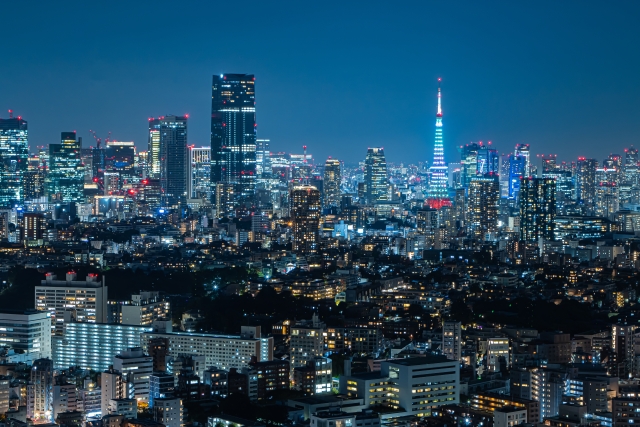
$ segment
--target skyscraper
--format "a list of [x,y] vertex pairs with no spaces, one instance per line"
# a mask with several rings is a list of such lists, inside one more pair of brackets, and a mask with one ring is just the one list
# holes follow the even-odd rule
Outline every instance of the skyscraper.
[[554,221],[556,214],[556,184],[555,179],[549,178],[540,178],[524,177],[521,180],[520,191],[520,234],[521,240],[534,242],[541,238],[550,240],[554,239]]
[[516,144],[514,152],[514,157],[523,157],[525,164],[524,173],[523,171],[524,176],[528,176],[532,174],[532,169],[530,161],[530,151],[529,144]]
[[317,252],[318,248],[319,233],[321,209],[320,194],[316,187],[307,185],[293,187],[290,198],[293,233],[292,251],[305,254]]
[[232,193],[237,205],[249,207],[253,204],[256,178],[256,126],[255,93],[255,77],[250,74],[225,74],[213,77],[212,90],[211,138],[211,181],[214,186],[219,183],[233,185]]
[[160,152],[160,134],[161,118],[156,119],[154,118],[149,118],[148,149],[148,153],[147,157],[148,165],[149,177],[155,178],[159,178],[161,165],[160,160],[161,159]]
[[61,144],[49,144],[49,169],[45,181],[45,190],[47,195],[51,201],[68,202],[82,202],[84,199],[84,167],[81,160],[81,152],[82,138],[76,138],[76,132],[61,132]]
[[380,201],[384,201],[388,200],[388,183],[386,159],[384,153],[384,148],[369,148],[365,159],[364,182],[364,195],[367,203],[374,203]]
[[341,183],[341,168],[340,161],[336,159],[328,158],[325,163],[323,189],[324,193],[323,204],[326,207],[336,207],[340,205],[341,195],[341,191],[340,187]]
[[[448,181],[447,172],[448,168],[444,159],[444,149],[442,133],[442,122],[441,93],[440,87],[438,87],[438,99],[436,119],[436,125],[433,163],[429,169],[431,177],[427,199],[428,206],[434,209],[439,209],[444,206],[451,206],[451,202],[448,195],[447,186]],[[442,80],[438,79],[439,83]]]
[[526,157],[519,155],[514,155],[509,158],[509,170],[508,193],[508,199],[517,199],[520,189],[520,182],[522,177],[526,176],[527,166],[528,161]]
[[267,178],[271,176],[272,170],[271,172],[270,149],[270,139],[257,139],[256,158],[256,173],[258,178]]
[[477,176],[478,154],[480,148],[479,144],[473,142],[460,147],[461,157],[461,186],[467,188],[473,178]]
[[577,197],[578,201],[583,204],[588,215],[592,215],[595,209],[596,187],[596,171],[598,167],[598,162],[594,159],[587,159],[579,156],[577,164],[577,185],[576,183]]
[[[186,203],[187,191],[188,156],[187,149],[187,124],[188,116],[178,116],[170,115],[151,120],[150,125],[150,137],[156,137],[156,131],[158,132],[159,144],[157,162],[154,158],[151,168],[154,175],[158,163],[160,183],[163,194],[163,205],[167,207],[178,207]],[[151,157],[156,156],[153,152]]]
[[488,233],[494,233],[497,231],[498,209],[498,202],[500,194],[498,175],[484,177],[477,177],[471,180],[469,187],[468,216],[468,221],[469,231],[479,240],[485,240]]
[[20,203],[24,200],[23,181],[23,175],[27,171],[28,163],[28,135],[27,122],[20,117],[15,118],[11,115],[9,119],[0,119],[0,207],[11,207],[16,203]]
[[188,184],[188,198],[193,199],[203,199],[201,198],[211,199],[211,187],[210,183],[211,173],[211,151],[210,147],[204,147],[196,148],[190,145],[189,150],[189,161]]

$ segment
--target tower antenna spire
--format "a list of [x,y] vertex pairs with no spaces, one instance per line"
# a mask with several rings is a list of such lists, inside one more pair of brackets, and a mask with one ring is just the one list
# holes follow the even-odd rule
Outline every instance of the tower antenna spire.
[[442,117],[441,98],[441,78],[438,78],[438,91],[437,100],[438,104],[437,105],[437,117]]

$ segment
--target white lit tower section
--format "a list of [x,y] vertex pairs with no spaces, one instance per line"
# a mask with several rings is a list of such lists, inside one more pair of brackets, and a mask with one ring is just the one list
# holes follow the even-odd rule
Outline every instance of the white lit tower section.
[[[444,149],[442,131],[442,124],[441,89],[439,85],[438,90],[438,101],[436,119],[436,125],[434,149],[434,153],[432,166],[429,168],[431,177],[428,193],[427,202],[430,208],[437,210],[445,206],[451,206],[451,202],[449,198],[447,189],[448,181],[448,167],[444,159]],[[438,81],[440,85],[441,80],[439,77]]]
[[525,159],[524,172],[524,176],[531,176],[532,174],[530,159],[530,149],[529,144],[516,144],[514,152],[514,157],[521,157]]

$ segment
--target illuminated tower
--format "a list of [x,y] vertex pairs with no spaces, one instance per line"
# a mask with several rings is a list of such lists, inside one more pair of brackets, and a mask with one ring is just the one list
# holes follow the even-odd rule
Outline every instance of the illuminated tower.
[[28,165],[28,137],[27,122],[20,117],[14,118],[10,110],[10,115],[9,119],[4,119],[0,118],[0,207],[13,207],[15,203],[22,203],[25,195],[25,189],[24,178]]
[[[427,204],[434,209],[439,209],[444,206],[451,206],[451,202],[449,198],[447,189],[448,181],[447,172],[448,168],[444,160],[444,150],[442,132],[441,90],[438,86],[438,102],[436,118],[436,127],[434,149],[434,156],[432,165],[430,168],[431,177],[427,200]],[[439,83],[442,80],[438,79]]]

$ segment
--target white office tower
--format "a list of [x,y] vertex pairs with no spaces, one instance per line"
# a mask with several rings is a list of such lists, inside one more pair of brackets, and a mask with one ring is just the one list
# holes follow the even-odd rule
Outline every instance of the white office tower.
[[56,280],[56,276],[48,272],[45,280],[41,281],[41,285],[35,287],[35,306],[37,310],[49,312],[51,316],[53,334],[62,336],[65,322],[98,323],[107,323],[107,287],[104,282],[104,277],[101,282],[96,274],[89,274],[85,281],[79,281],[75,272],[71,271],[66,274],[65,280]]
[[461,354],[462,342],[461,335],[461,323],[454,321],[445,321],[443,324],[443,331],[442,335],[443,339],[442,346],[442,354],[450,360],[461,360]]
[[0,312],[0,347],[7,347],[25,355],[25,363],[30,364],[37,359],[52,358],[51,323],[50,313],[46,312],[41,312],[33,310],[28,311],[12,312],[6,311]]
[[34,361],[31,369],[29,382],[27,386],[27,417],[34,421],[36,424],[41,423],[49,423],[53,421],[52,416],[53,412],[53,363],[50,359],[39,359]]
[[183,404],[181,398],[155,398],[154,403],[153,412],[154,416],[154,420],[163,424],[167,427],[184,427],[183,412]]
[[127,382],[133,384],[133,395],[126,396],[128,398],[134,398],[139,401],[147,402],[149,398],[150,376],[153,371],[153,361],[152,357],[145,355],[140,347],[131,348],[114,357],[113,362],[113,369],[120,372]]
[[121,374],[113,369],[110,369],[101,373],[101,412],[103,416],[112,413],[110,410],[110,401],[113,400],[126,399],[127,395],[127,385]]

